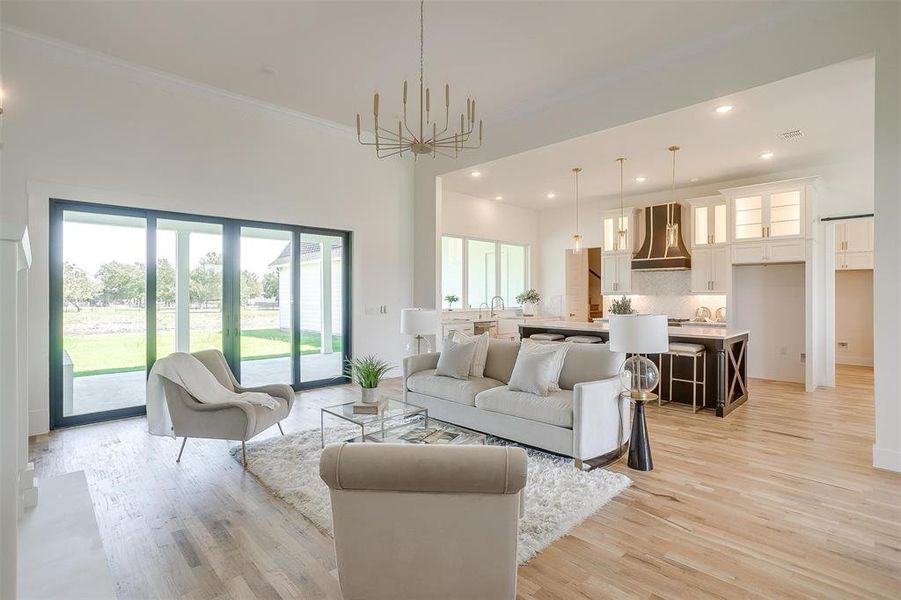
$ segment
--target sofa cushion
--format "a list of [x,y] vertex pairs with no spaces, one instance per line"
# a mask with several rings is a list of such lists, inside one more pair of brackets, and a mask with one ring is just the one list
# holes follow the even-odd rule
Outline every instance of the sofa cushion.
[[566,390],[572,390],[575,384],[606,379],[617,375],[626,355],[622,353],[616,353],[609,350],[608,344],[573,344],[566,355],[559,381],[560,387]]
[[520,347],[520,342],[490,338],[484,376],[503,382],[505,384],[509,382],[518,354]]
[[483,410],[505,414],[561,427],[572,428],[573,422],[573,392],[568,389],[550,393],[546,398],[525,392],[512,391],[506,386],[502,386],[483,391],[476,396],[475,406]]
[[407,378],[406,385],[408,390],[414,392],[470,406],[474,405],[476,395],[486,390],[505,385],[501,382],[487,377],[479,378],[474,376],[467,379],[458,379],[437,375],[435,369],[416,372]]
[[444,347],[439,357],[436,370],[438,375],[464,380],[468,379],[479,339],[472,337],[465,339],[460,339],[450,336],[445,342]]

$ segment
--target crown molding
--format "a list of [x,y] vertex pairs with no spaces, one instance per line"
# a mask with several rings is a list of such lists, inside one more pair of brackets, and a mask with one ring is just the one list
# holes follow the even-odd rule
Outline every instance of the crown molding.
[[70,58],[75,58],[90,66],[105,68],[113,72],[127,72],[144,83],[227,100],[233,103],[266,112],[278,114],[357,137],[355,128],[306,113],[206,84],[125,60],[116,57],[8,24],[4,22],[0,27],[1,33],[40,44],[49,49],[65,52]]

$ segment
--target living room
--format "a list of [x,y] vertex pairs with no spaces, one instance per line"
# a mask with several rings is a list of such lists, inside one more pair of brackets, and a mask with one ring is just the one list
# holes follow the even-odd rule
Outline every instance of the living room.
[[[440,2],[324,2],[2,2],[2,317],[0,321],[0,447],[3,453],[0,597],[574,597],[820,596],[891,597],[901,577],[891,548],[897,545],[901,422],[892,376],[898,357],[899,229],[899,6],[893,2],[795,3]],[[664,350],[618,350],[612,324],[585,321],[572,333],[601,343],[570,345],[555,383],[530,416],[504,414],[504,396],[460,408],[432,402],[419,372],[458,368],[441,383],[472,387],[477,377],[510,386],[525,317],[515,297],[533,287],[543,296],[529,333],[567,336],[565,257],[578,233],[586,249],[604,246],[601,212],[671,202],[671,176],[682,200],[795,178],[818,177],[829,185],[811,184],[805,250],[817,251],[816,276],[799,280],[805,305],[799,340],[766,346],[757,317],[731,301],[757,279],[731,283],[724,297],[729,330],[751,331],[746,358],[728,337],[676,335],[675,343],[698,342],[707,351],[705,405],[694,413],[688,383],[670,405],[619,398],[623,352],[656,356]],[[819,139],[829,120],[804,119],[805,143],[868,148],[850,182],[820,168],[827,159],[789,166],[774,134],[800,125],[752,121],[773,139],[774,157],[756,144],[749,159],[767,170],[691,183],[695,163],[714,171],[716,154],[653,120],[703,105],[707,125],[742,123],[754,91],[851,64],[868,69],[866,114],[823,96],[838,125],[868,121],[841,139]],[[184,432],[196,416],[171,409],[179,391],[153,396],[141,383],[163,359],[213,349],[225,360],[199,356],[224,388],[271,386],[251,412],[266,415],[240,435]],[[504,289],[497,257],[494,294],[459,292],[460,303],[416,332],[418,314],[444,310],[442,234],[489,242],[519,267]],[[846,337],[838,318],[856,307],[827,286],[847,258],[844,222],[822,217],[868,217],[874,230],[870,272],[872,341]],[[365,515],[368,502],[384,502],[385,518],[422,517],[430,484],[461,486],[436,505],[450,514],[483,495],[513,526],[492,528],[478,520],[449,530],[425,516],[445,545],[411,527],[393,541]],[[372,92],[379,92],[382,153],[392,151],[399,119],[419,120],[420,49],[437,132],[449,82],[450,128],[471,132],[427,154],[376,157]],[[539,158],[531,180],[540,212],[520,205],[513,186],[526,177],[529,155],[648,121],[662,133],[644,146],[567,155],[562,170]],[[376,421],[353,411],[370,366],[391,414],[453,443],[408,443],[390,459],[395,444],[339,443],[369,434]],[[482,365],[438,365],[451,358],[439,320],[484,312],[513,322],[509,339],[492,338]],[[478,560],[471,541],[484,537],[498,552],[472,572],[472,587],[448,592],[435,562]],[[439,481],[406,464],[421,449],[441,460],[463,447],[474,462],[435,468],[485,477],[477,494],[466,476]],[[680,356],[629,372],[661,394],[690,360]],[[872,345],[871,363],[840,364],[843,343]],[[727,415],[717,415],[717,376],[738,390]],[[694,214],[684,204],[682,237],[696,257]],[[392,566],[361,559],[347,548],[399,557]],[[784,345],[796,371],[782,379],[759,369],[787,364]],[[178,432],[148,433],[161,409]],[[410,488],[374,495],[373,476]],[[463,198],[446,184],[460,175],[474,188]],[[629,296],[638,313],[665,312],[646,307],[647,291]],[[130,265],[131,286],[117,285],[111,271]],[[468,231],[447,229],[451,203],[466,207],[453,216]],[[522,479],[522,488],[491,484],[499,476]],[[848,203],[829,190],[865,190]],[[524,177],[499,178],[505,160]],[[647,412],[644,450],[634,431]],[[393,566],[410,577],[378,577]],[[628,189],[620,202],[620,166]],[[78,277],[83,291],[65,294]],[[726,99],[735,111],[716,114]]]

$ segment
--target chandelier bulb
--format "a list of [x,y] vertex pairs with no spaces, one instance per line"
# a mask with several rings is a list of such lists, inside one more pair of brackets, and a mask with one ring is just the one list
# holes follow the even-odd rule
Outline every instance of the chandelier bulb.
[[356,125],[358,138],[362,137],[361,136],[361,118],[359,113],[357,113],[356,118]]
[[427,115],[430,111],[430,92],[429,88],[426,88],[425,94],[426,102],[426,109]]
[[403,104],[405,105],[407,104],[408,90],[408,84],[407,80],[404,80],[403,87]]
[[450,97],[449,84],[445,84],[445,94],[446,108],[449,108],[450,101]]
[[373,111],[374,115],[377,119],[379,111],[379,94],[375,92],[373,100]]

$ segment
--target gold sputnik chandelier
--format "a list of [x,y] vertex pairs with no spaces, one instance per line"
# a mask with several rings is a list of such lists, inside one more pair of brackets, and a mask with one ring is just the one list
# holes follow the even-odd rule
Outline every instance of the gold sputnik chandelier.
[[423,69],[424,27],[423,22],[424,0],[420,1],[420,60],[419,83],[419,113],[418,126],[414,120],[411,127],[407,112],[408,84],[406,79],[403,84],[403,120],[397,122],[397,129],[381,127],[379,120],[379,94],[375,92],[373,100],[374,130],[374,141],[363,141],[361,129],[361,118],[359,112],[356,117],[358,141],[362,145],[375,147],[378,158],[385,158],[410,152],[416,157],[419,155],[444,156],[456,158],[462,149],[476,149],[481,147],[483,126],[482,121],[478,120],[478,145],[470,144],[476,121],[476,113],[475,100],[467,97],[465,113],[461,113],[459,130],[448,133],[450,96],[449,85],[445,84],[445,120],[441,129],[431,113],[431,98],[430,89],[424,86]]

